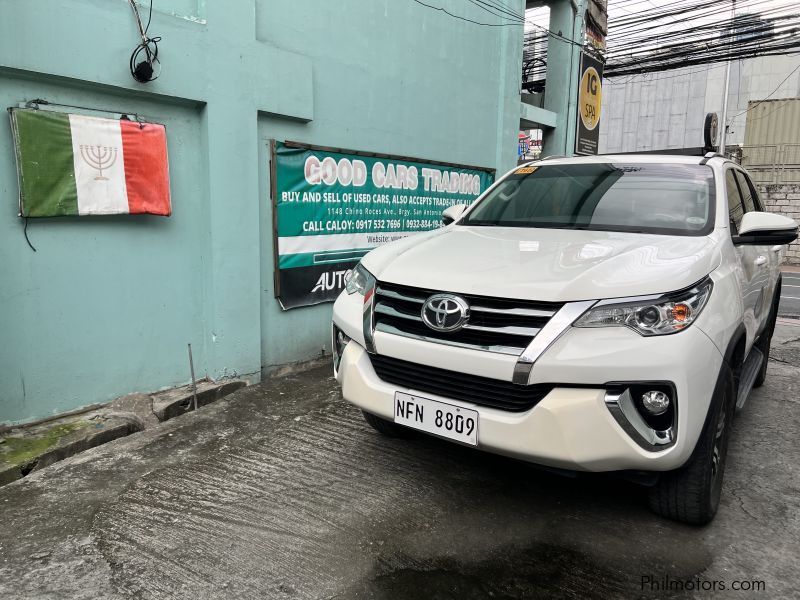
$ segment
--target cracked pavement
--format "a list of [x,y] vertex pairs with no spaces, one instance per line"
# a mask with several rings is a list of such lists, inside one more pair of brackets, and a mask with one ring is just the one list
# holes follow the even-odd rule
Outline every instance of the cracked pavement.
[[[796,597],[800,524],[800,449],[796,443],[800,417],[800,327],[783,323],[777,328],[767,384],[754,392],[734,424],[721,508],[715,522],[702,529],[663,520],[647,511],[643,489],[605,474],[565,478],[528,465],[422,436],[403,441],[380,437],[363,422],[358,411],[343,401],[327,367],[244,389],[210,406],[50,466],[0,490],[0,598],[226,598],[378,598],[597,598]],[[764,592],[653,592],[640,584],[643,578],[764,581]]]

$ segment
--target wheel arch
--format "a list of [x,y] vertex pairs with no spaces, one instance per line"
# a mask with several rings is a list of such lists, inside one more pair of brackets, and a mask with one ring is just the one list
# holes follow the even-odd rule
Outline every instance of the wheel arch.
[[[738,375],[744,360],[744,354],[746,346],[746,330],[743,323],[739,323],[727,345],[717,378],[711,400],[708,407],[704,421],[702,432],[707,427],[709,419],[716,413],[717,404],[726,396],[722,393],[723,386],[729,386],[728,392],[732,401],[735,401],[737,389]],[[692,454],[696,452],[699,439]]]

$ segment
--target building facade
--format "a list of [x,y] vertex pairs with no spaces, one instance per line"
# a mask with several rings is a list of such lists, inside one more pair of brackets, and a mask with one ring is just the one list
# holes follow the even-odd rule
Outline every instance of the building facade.
[[[172,217],[126,216],[31,219],[27,225],[18,217],[16,169],[9,120],[0,121],[0,249],[3,259],[0,269],[0,423],[20,423],[103,402],[127,393],[163,389],[189,381],[187,342],[192,344],[197,377],[243,376],[255,381],[275,366],[311,359],[329,351],[330,303],[284,311],[275,299],[270,141],[290,141],[505,170],[516,164],[520,110],[521,27],[479,27],[409,1],[389,0],[292,1],[262,0],[161,0],[155,4],[149,35],[159,37],[160,78],[144,85],[132,80],[128,65],[130,52],[141,41],[127,0],[13,0],[0,3],[0,98],[7,109],[43,99],[42,107],[98,116],[133,114],[166,125],[173,210]],[[465,10],[462,1],[440,0],[453,13]],[[508,7],[523,12],[524,0],[509,0]]]
[[[722,117],[725,69],[725,63],[720,63],[606,80],[603,90],[602,105],[603,122],[600,133],[600,153],[608,153],[665,150],[702,147],[704,143],[703,132],[704,120],[707,113],[714,112]],[[756,57],[732,62],[728,98],[728,127],[727,146],[744,144],[748,105],[750,101],[770,98],[788,98],[800,96],[800,55]]]

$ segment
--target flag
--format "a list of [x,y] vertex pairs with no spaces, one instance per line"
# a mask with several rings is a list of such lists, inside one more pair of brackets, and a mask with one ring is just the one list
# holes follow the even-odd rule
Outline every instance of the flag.
[[171,212],[168,163],[165,126],[159,124],[102,118],[32,109],[10,109],[16,153],[20,194],[20,216],[31,217],[126,214],[149,214],[169,216]]

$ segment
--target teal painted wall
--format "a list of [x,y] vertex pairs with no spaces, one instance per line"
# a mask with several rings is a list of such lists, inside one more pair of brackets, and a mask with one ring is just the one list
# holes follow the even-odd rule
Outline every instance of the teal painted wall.
[[[509,170],[516,163],[516,139],[519,122],[519,62],[521,58],[521,32],[516,28],[487,28],[456,20],[407,0],[331,2],[295,0],[288,9],[286,3],[264,1],[257,4],[256,27],[258,39],[307,55],[313,60],[315,116],[310,123],[296,123],[264,114],[258,119],[262,166],[269,161],[268,139],[291,140],[364,151],[387,153]],[[330,350],[329,331],[331,304],[283,311],[273,297],[272,215],[268,205],[269,171],[262,180],[262,256],[262,352],[265,366],[281,364]],[[487,22],[480,10],[471,11],[467,3],[451,2],[453,12]],[[280,4],[282,11],[271,10]]]
[[[0,346],[0,422],[23,422],[112,399],[123,394],[184,384],[189,378],[186,342],[192,342],[198,373],[216,378],[241,374],[257,381],[263,368],[313,358],[327,345],[330,304],[283,312],[274,298],[268,140],[291,139],[310,143],[507,169],[515,163],[522,33],[519,27],[487,28],[460,22],[407,0],[235,0],[158,0],[150,34],[161,36],[162,76],[148,85],[134,83],[127,70],[128,55],[137,42],[131,10],[124,0],[0,0],[0,100],[5,108],[36,98],[118,112],[134,112],[167,125],[174,215],[168,219],[143,216],[37,220],[28,226],[36,254],[26,246],[16,204],[16,177],[8,120],[0,120]],[[438,0],[454,12],[475,18],[486,14],[458,0]],[[522,10],[523,0],[506,0],[516,10]]]

